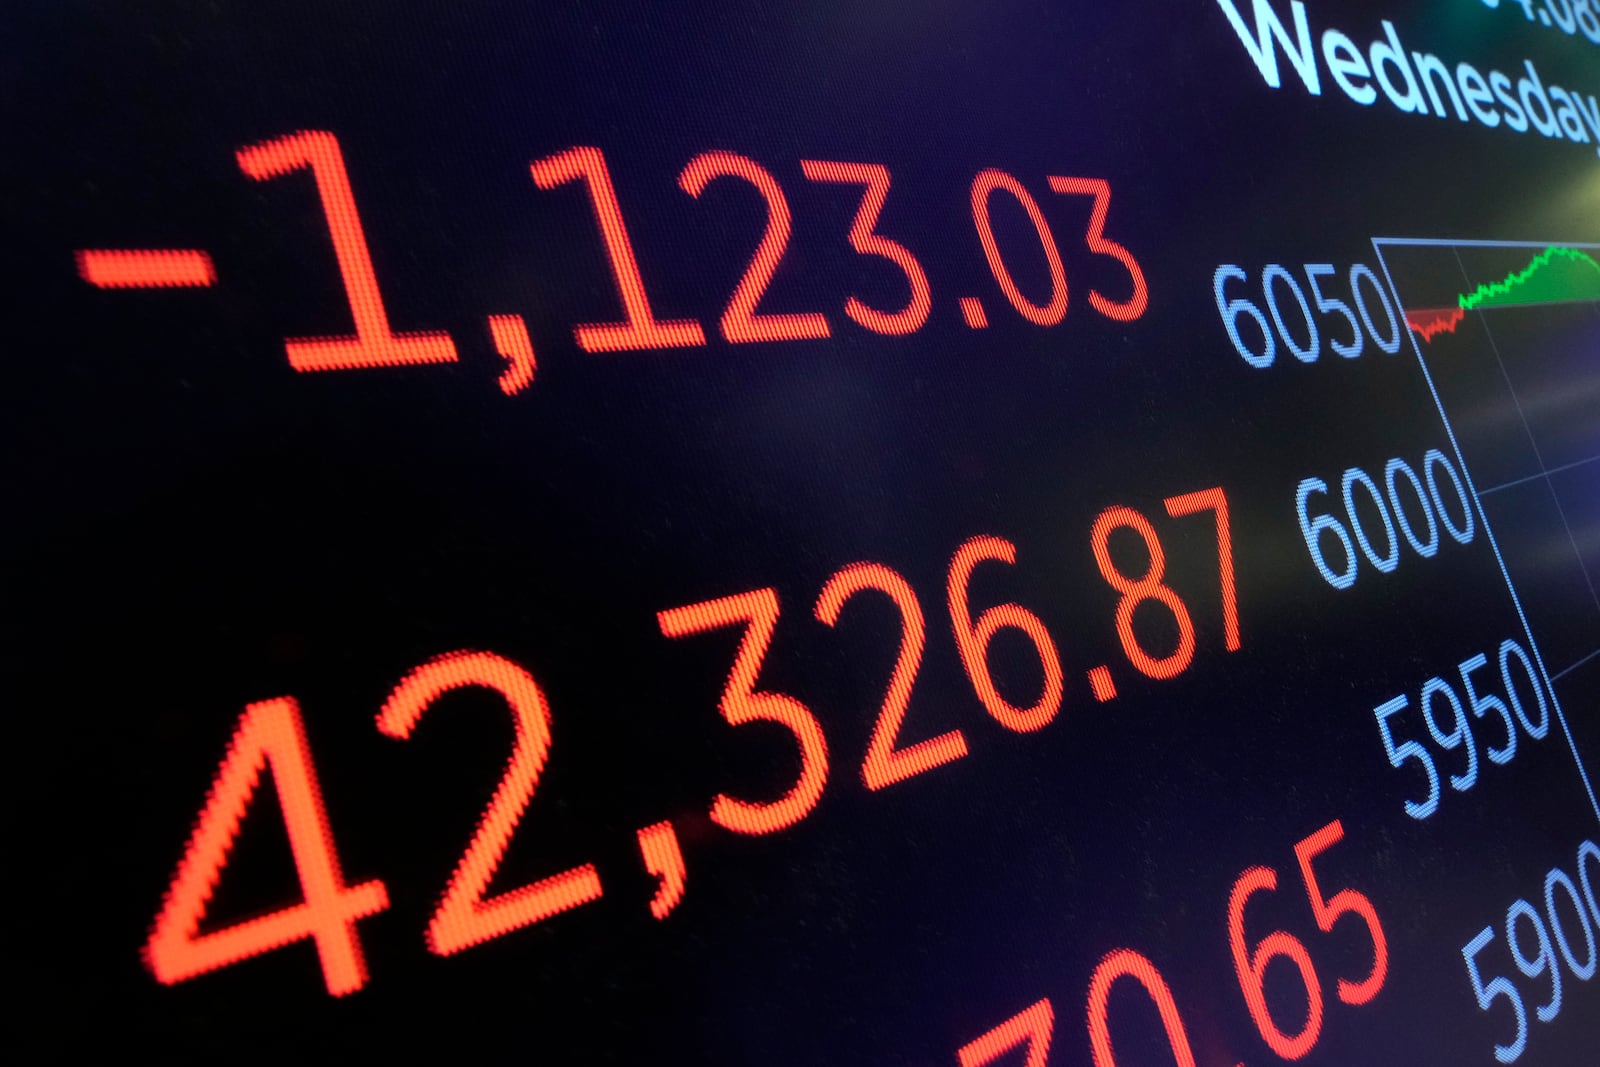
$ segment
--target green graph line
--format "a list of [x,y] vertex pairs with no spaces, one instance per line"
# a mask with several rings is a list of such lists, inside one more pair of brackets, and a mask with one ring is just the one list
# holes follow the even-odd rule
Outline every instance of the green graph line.
[[1480,307],[1497,307],[1580,300],[1600,299],[1600,263],[1583,251],[1553,245],[1540,253],[1522,270],[1511,273],[1502,281],[1483,284],[1471,293],[1458,296],[1458,307],[1467,312]]

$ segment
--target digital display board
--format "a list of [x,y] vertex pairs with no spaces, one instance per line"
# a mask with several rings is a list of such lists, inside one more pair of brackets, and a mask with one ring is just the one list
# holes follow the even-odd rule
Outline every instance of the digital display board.
[[1099,1067],[1600,1062],[1600,469],[1600,5],[1591,0],[794,3],[283,3],[14,4],[0,18],[9,137],[0,172],[10,239],[5,590],[17,1026],[41,1058],[290,1061]]

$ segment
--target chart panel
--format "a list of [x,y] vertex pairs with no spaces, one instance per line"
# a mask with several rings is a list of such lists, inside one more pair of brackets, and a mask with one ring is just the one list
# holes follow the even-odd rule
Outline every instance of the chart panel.
[[1377,246],[1396,281],[1413,339],[1474,479],[1489,525],[1504,532],[1497,538],[1503,562],[1531,628],[1550,657],[1547,669],[1578,731],[1589,740],[1600,715],[1590,662],[1600,655],[1600,600],[1595,586],[1600,539],[1595,502],[1600,501],[1600,421],[1593,416],[1600,397],[1600,269],[1595,246],[1484,242],[1409,242],[1378,239]]

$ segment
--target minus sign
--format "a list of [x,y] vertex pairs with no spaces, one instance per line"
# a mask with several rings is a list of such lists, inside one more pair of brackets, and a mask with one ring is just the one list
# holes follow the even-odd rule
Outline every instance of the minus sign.
[[99,288],[135,288],[210,287],[216,280],[215,268],[208,254],[200,250],[81,250],[76,253],[78,271],[83,280]]

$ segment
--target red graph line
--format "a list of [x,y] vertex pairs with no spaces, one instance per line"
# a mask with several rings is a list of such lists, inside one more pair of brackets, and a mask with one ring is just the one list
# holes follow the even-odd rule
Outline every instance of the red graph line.
[[1406,315],[1407,325],[1419,334],[1424,341],[1431,341],[1433,337],[1441,333],[1453,333],[1466,316],[1466,309],[1460,307],[1448,308],[1413,309],[1408,311]]
[[76,253],[80,277],[99,288],[204,287],[212,285],[217,278],[209,254],[199,250],[83,250]]

